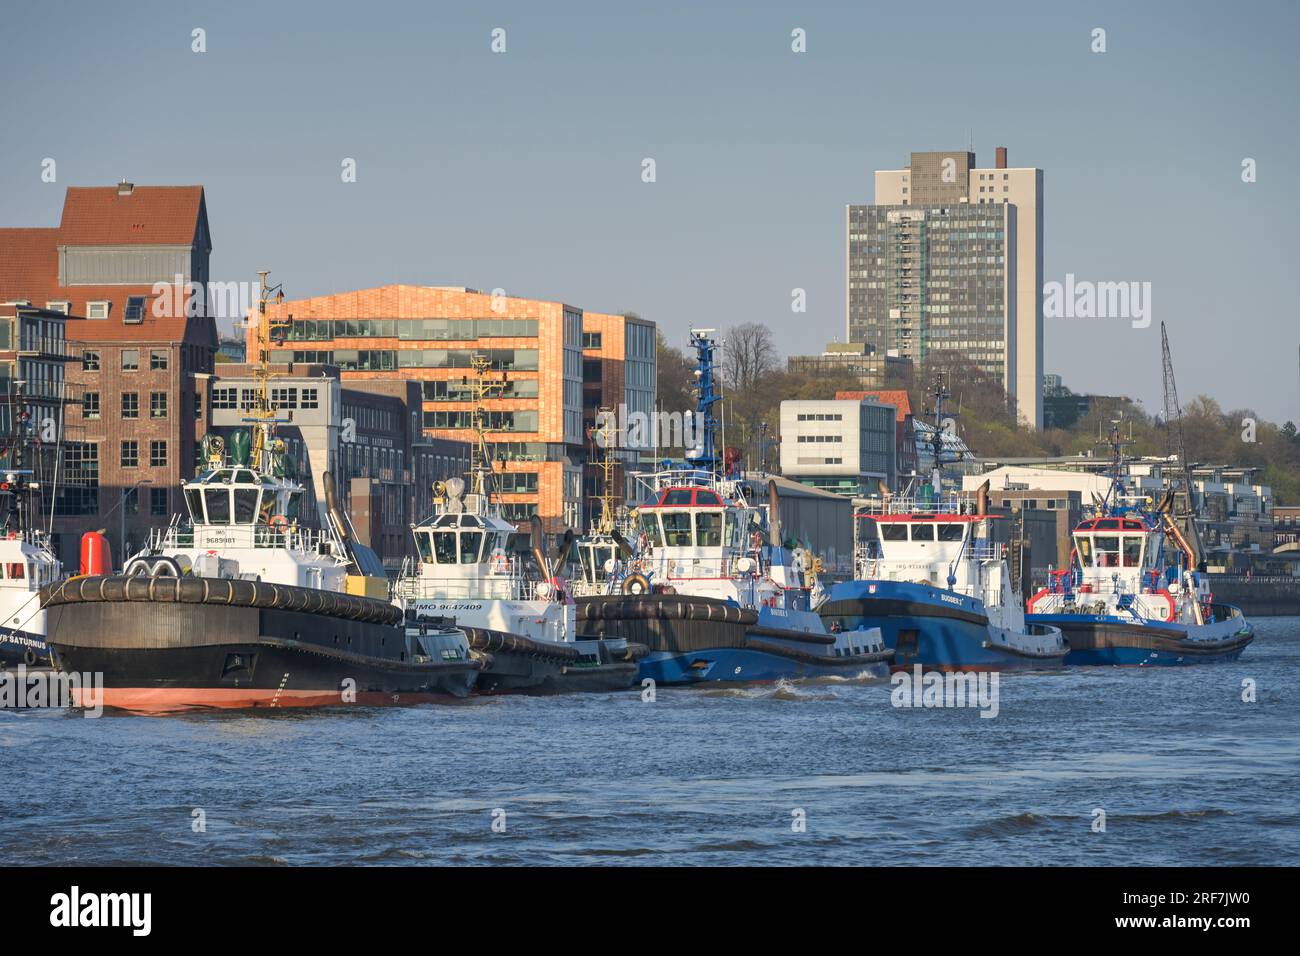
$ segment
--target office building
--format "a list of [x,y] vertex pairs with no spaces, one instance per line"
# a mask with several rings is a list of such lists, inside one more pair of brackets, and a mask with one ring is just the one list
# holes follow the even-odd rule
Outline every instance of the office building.
[[828,379],[846,388],[869,389],[882,389],[893,386],[905,386],[910,382],[912,365],[910,360],[902,357],[895,351],[878,354],[875,347],[861,342],[830,343],[820,355],[795,355],[787,357],[787,369],[789,373]]
[[780,405],[780,462],[783,475],[814,487],[849,497],[862,497],[893,489],[897,482],[896,437],[896,410],[894,406],[859,400],[785,400]]
[[875,203],[847,206],[847,338],[908,359],[918,365],[952,352],[975,365],[1004,387],[1022,422],[1035,429],[1042,426],[1042,344],[1043,170],[1008,167],[1006,148],[998,147],[994,168],[977,168],[974,152],[913,152],[907,168],[875,172]]
[[[462,287],[390,286],[284,302],[267,310],[272,324],[287,330],[269,351],[272,362],[330,364],[339,368],[343,382],[417,380],[421,390],[421,428],[426,437],[468,442],[473,436],[472,357],[481,355],[488,362],[487,380],[497,384],[484,403],[502,509],[507,519],[522,524],[539,514],[548,533],[583,526],[583,470],[588,441],[584,429],[583,350],[584,312],[564,303],[484,293]],[[653,356],[653,325],[625,321],[622,331],[637,341],[636,355],[645,351],[639,343],[647,326]],[[638,367],[623,374],[639,390],[653,384],[651,371]],[[256,332],[248,329],[250,362],[254,357]]]

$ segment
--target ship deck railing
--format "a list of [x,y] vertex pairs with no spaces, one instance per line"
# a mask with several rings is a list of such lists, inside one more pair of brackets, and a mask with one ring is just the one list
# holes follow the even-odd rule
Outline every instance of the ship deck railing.
[[458,577],[430,576],[411,572],[398,578],[395,588],[398,595],[408,600],[506,600],[529,601],[550,599],[551,595],[540,593],[538,586],[541,582],[509,575],[474,577],[470,578]]
[[279,529],[263,524],[237,525],[202,525],[197,529],[187,525],[174,525],[167,528],[154,529],[150,532],[148,541],[150,549],[161,550],[172,548],[204,548],[210,543],[203,540],[207,534],[220,535],[222,540],[213,546],[218,550],[227,548],[282,549],[298,552],[319,552],[322,543],[333,541],[333,537],[321,529],[295,528]]
[[968,497],[963,497],[955,492],[929,496],[896,496],[868,499],[855,514],[855,518],[871,518],[881,515],[913,514],[928,515],[953,514],[953,515],[974,514],[974,502]]

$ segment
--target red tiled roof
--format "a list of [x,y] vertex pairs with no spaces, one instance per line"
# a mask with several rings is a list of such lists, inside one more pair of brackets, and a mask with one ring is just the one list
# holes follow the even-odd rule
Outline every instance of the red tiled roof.
[[908,393],[904,390],[882,390],[878,391],[838,391],[835,395],[836,400],[847,400],[860,401],[866,398],[871,398],[882,404],[895,406],[896,412],[896,421],[901,423],[912,414]]
[[58,239],[61,245],[140,244],[188,245],[194,242],[203,204],[202,186],[135,186],[130,195],[119,195],[117,187],[68,187]]
[[0,301],[30,300],[35,306],[44,307],[50,289],[56,287],[58,270],[56,245],[58,230],[51,228],[0,228]]

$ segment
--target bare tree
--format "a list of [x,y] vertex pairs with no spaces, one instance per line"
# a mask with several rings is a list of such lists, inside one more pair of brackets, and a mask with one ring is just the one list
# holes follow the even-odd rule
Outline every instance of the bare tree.
[[761,383],[764,377],[778,368],[778,354],[773,343],[770,329],[765,325],[752,322],[744,322],[727,331],[722,350],[722,374],[725,382],[735,393],[748,393]]

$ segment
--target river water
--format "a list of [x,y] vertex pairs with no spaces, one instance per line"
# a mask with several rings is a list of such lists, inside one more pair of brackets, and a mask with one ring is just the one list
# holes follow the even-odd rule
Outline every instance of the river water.
[[[1000,676],[998,716],[981,719],[978,709],[905,709],[892,706],[888,681],[814,681],[760,687],[659,689],[652,703],[638,693],[490,698],[409,708],[146,717],[112,714],[89,720],[69,711],[0,710],[0,778],[4,783],[0,864],[855,864],[861,865],[1300,864],[1300,618],[1259,618],[1256,640],[1237,663],[1147,670],[1102,668]],[[1242,701],[1244,680],[1255,684],[1255,702]]]

